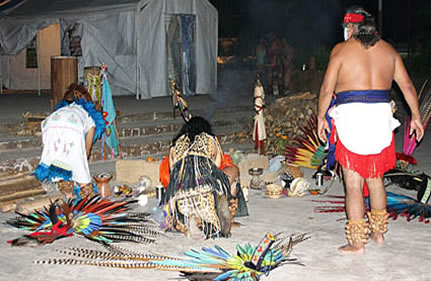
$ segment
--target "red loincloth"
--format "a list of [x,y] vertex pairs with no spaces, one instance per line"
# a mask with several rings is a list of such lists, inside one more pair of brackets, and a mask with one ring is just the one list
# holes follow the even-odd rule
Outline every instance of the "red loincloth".
[[[342,143],[338,138],[336,145],[335,159],[339,162],[342,167],[352,170],[356,172],[363,178],[378,178],[383,177],[385,172],[395,167],[396,163],[395,147],[394,142],[394,136],[393,136],[391,144],[378,154],[362,155],[354,153],[348,150]],[[369,191],[365,182],[364,184],[363,194],[365,198],[369,195]]]

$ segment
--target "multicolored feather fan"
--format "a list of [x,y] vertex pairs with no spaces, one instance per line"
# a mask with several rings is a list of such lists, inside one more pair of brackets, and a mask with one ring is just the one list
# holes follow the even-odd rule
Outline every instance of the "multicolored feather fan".
[[327,154],[324,145],[321,145],[317,134],[317,117],[313,113],[310,117],[305,126],[300,127],[300,131],[302,132],[302,136],[299,136],[294,139],[298,145],[296,146],[286,146],[284,154],[288,162],[292,164],[308,168],[318,169],[323,164]]
[[[422,86],[420,91],[418,95],[419,103],[419,111],[424,128],[424,133],[429,125],[431,121],[431,86],[429,82],[430,76]],[[410,125],[411,117],[407,116],[404,122],[403,147],[402,151],[404,155],[401,157],[407,158],[411,157],[414,151],[418,144],[416,140],[415,135],[410,135]],[[414,157],[412,161],[415,162]],[[400,155],[396,158],[399,159]]]
[[[431,205],[428,205],[421,202],[408,196],[403,195],[390,192],[387,192],[387,211],[390,217],[395,220],[400,216],[406,218],[408,222],[417,218],[419,222],[423,222],[427,224],[430,222],[431,214]],[[324,200],[312,200],[316,202],[333,204],[330,206],[319,206],[314,209],[315,212],[320,213],[324,213],[345,212],[345,196],[326,196],[332,199]],[[369,209],[369,197],[365,201],[366,205],[366,209],[370,210]]]
[[119,242],[154,243],[157,235],[161,234],[156,225],[152,223],[148,213],[139,213],[129,212],[129,205],[135,201],[125,200],[113,201],[96,196],[95,197],[65,201],[63,200],[57,200],[42,210],[27,214],[16,212],[19,216],[13,219],[7,221],[8,224],[21,229],[32,231],[30,235],[25,235],[16,239],[9,241],[13,246],[36,246],[51,243],[55,240],[77,234],[93,241],[107,243]]
[[217,245],[214,248],[204,247],[200,250],[193,249],[184,253],[185,257],[177,257],[155,254],[145,254],[128,250],[112,245],[107,246],[108,251],[99,251],[86,249],[74,248],[60,251],[61,253],[74,256],[76,258],[61,258],[35,261],[39,264],[47,264],[88,265],[116,268],[142,268],[181,272],[182,276],[190,280],[220,280],[255,281],[268,274],[274,269],[285,264],[300,264],[296,260],[290,257],[293,246],[306,240],[309,238],[306,234],[286,236],[281,233],[274,236],[267,233],[259,244],[254,247],[248,244],[242,246],[236,245],[237,253],[232,255]]

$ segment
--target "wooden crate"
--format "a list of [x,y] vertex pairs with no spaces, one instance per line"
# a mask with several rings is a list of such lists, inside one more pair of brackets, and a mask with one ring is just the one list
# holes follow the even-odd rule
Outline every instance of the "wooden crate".
[[152,182],[152,187],[155,187],[159,182],[159,171],[160,161],[154,162],[149,162],[145,160],[116,160],[116,182],[122,182],[132,184],[137,184],[141,176],[146,176],[150,178]]

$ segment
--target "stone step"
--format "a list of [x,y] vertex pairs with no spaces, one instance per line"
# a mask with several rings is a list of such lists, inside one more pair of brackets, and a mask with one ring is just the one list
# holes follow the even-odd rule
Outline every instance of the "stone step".
[[[149,134],[179,130],[183,123],[182,119],[178,112],[176,112],[176,116],[174,120],[172,112],[142,112],[144,113],[125,114],[121,114],[118,119],[118,128],[119,126],[121,136],[129,136],[136,134],[139,136]],[[253,112],[251,107],[239,106],[228,108],[221,108],[217,110],[210,120],[213,126],[218,126],[222,123],[225,125],[231,123],[239,123],[243,122],[244,116],[251,116],[247,119],[251,120]],[[32,122],[26,123],[22,122],[4,122],[0,123],[0,138],[3,136],[28,136],[40,134],[40,122]],[[147,128],[140,131],[136,130],[131,131],[130,128]],[[197,110],[191,113],[195,115],[203,115]],[[21,144],[12,145],[19,148]]]
[[[184,123],[183,121],[178,119],[179,120],[167,121],[157,121],[137,123],[129,123],[118,125],[121,144],[126,138],[129,143],[131,139],[139,138],[138,143],[142,138],[146,138],[150,136],[163,136],[167,135],[172,138],[180,129]],[[40,136],[20,136],[0,135],[0,152],[3,151],[16,150],[41,147],[42,143]],[[244,125],[243,118],[235,118],[237,119],[225,120],[215,120],[213,123],[213,129],[216,134],[223,134],[226,132],[232,133],[230,132],[244,131]]]
[[[118,120],[119,124],[131,123],[147,121],[162,121],[160,120],[169,121],[177,121],[182,122],[182,119],[177,109],[175,112],[175,119],[173,112],[144,112],[140,113],[128,114],[123,113],[119,116]],[[226,114],[234,115],[241,114],[246,114],[248,113],[253,114],[253,107],[251,102],[250,106],[239,106],[221,107],[216,110],[211,118],[213,120],[220,119],[226,119]],[[201,110],[190,110],[191,114],[196,116],[200,116],[207,117],[205,112]]]
[[17,131],[20,125],[20,123],[12,122],[6,122],[8,123],[3,122],[1,123],[0,124],[0,134],[3,135],[12,135],[16,134]]
[[[174,135],[179,132],[184,123],[183,121],[175,123],[168,123],[164,122],[157,124],[153,123],[148,125],[144,123],[138,124],[137,123],[129,124],[119,125],[119,132],[120,138],[140,137],[145,136],[163,135],[165,134]],[[234,131],[242,131],[247,128],[248,120],[244,120],[244,118],[239,118],[231,120],[217,120],[212,123],[213,130],[215,134]]]
[[14,137],[0,138],[0,151],[23,149],[32,148],[41,146],[42,142],[40,137],[22,137],[16,136],[18,137]]
[[140,123],[119,124],[118,127],[120,138],[125,138],[138,137],[158,135],[165,134],[174,134],[180,130],[184,122],[178,123],[167,123],[166,121],[162,123],[158,122],[159,123],[151,123],[146,124],[144,123]]
[[[0,175],[11,174],[22,172],[32,171],[39,164],[41,152],[41,147],[30,149],[23,149],[12,151],[8,151],[0,152]],[[124,142],[121,146],[121,155],[122,159],[144,159],[148,157],[159,158],[168,154],[170,143],[172,138],[169,136],[153,136],[148,138],[146,142],[140,143],[132,143]],[[238,149],[247,152],[253,151],[253,143],[251,139],[240,142],[236,138],[234,133],[230,134],[219,135],[220,142],[224,150],[227,151],[231,148]],[[99,143],[93,148],[90,160],[90,165],[106,161],[114,161],[120,157],[113,159],[107,154],[104,160],[101,152],[100,143]]]
[[[141,157],[160,154],[167,154],[172,140],[176,134],[161,134],[163,135],[144,136],[140,138],[133,137],[131,138],[122,138],[120,141],[121,148],[121,153],[123,158],[132,157]],[[222,145],[232,144],[240,141],[236,138],[237,131],[225,131],[216,134],[218,137]],[[90,161],[96,161],[102,158],[101,152],[102,150],[101,146],[101,142],[97,142],[93,147],[92,151],[92,155]],[[247,143],[248,141],[241,140],[243,143]],[[106,149],[104,152],[108,154]],[[252,143],[251,138],[250,139],[250,143]]]
[[[167,155],[170,143],[172,139],[184,123],[177,110],[175,120],[171,112],[154,112],[138,113],[127,115],[122,114],[119,118],[119,127],[121,150],[121,155],[124,159],[133,158],[145,158],[151,156],[158,156]],[[0,123],[0,174],[2,173],[31,170],[36,167],[40,159],[42,148],[41,136],[21,136],[15,134],[24,127],[24,122],[14,123],[8,123]],[[222,145],[226,150],[230,147],[244,147],[240,150],[246,150],[252,148],[251,135],[247,126],[252,122],[252,108],[244,106],[232,106],[234,107],[218,109],[210,120],[214,132],[220,139]],[[93,148],[90,164],[116,160],[106,155],[107,160],[103,160],[103,156],[101,152],[101,144],[99,140]],[[238,139],[234,135],[239,132],[243,132],[244,135],[250,135],[250,139],[242,140],[238,145]],[[199,116],[198,111],[192,113]]]

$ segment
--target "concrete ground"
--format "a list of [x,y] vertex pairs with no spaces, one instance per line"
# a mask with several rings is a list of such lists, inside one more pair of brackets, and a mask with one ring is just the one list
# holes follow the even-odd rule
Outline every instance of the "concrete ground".
[[[235,245],[249,243],[256,245],[266,232],[308,233],[310,239],[294,247],[292,255],[305,266],[287,265],[275,270],[267,277],[262,277],[262,280],[322,280],[326,281],[341,280],[431,280],[428,267],[431,259],[429,232],[430,225],[414,221],[408,222],[403,218],[390,222],[386,243],[381,247],[371,242],[367,245],[365,255],[352,257],[340,256],[337,252],[337,247],[346,243],[344,232],[344,213],[317,214],[312,211],[314,207],[324,204],[312,200],[327,200],[325,196],[309,196],[294,198],[268,199],[261,191],[252,191],[249,206],[250,217],[237,220],[242,223],[241,227],[233,230],[231,239],[208,240],[203,242],[191,240],[178,233],[168,233],[157,241],[157,245],[125,245],[139,251],[175,255],[180,255],[191,248],[220,245],[231,253],[235,253]],[[11,248],[6,241],[28,233],[3,224],[0,227],[0,280],[102,280],[106,281],[135,280],[179,280],[177,272],[163,272],[141,269],[115,269],[86,266],[69,266],[39,265],[32,262],[35,260],[56,257],[65,257],[54,250],[69,247],[102,248],[80,237],[66,238],[49,245],[37,248]],[[252,117],[252,78],[242,78],[233,73],[223,78],[239,82],[219,86],[220,90],[217,96],[199,96],[188,98],[191,110],[197,110],[210,119],[218,109],[229,110],[230,107],[250,106],[250,113],[244,112],[244,123]],[[0,96],[0,125],[22,121],[22,112],[44,112],[50,109],[49,96],[21,95]],[[135,114],[145,112],[170,112],[171,102],[169,97],[138,101],[132,96],[114,98],[118,110],[125,114]],[[417,169],[431,176],[431,135],[429,131],[414,155],[418,161]],[[115,160],[91,164],[91,171],[114,171]],[[343,196],[344,192],[341,182],[335,182],[328,194]],[[389,191],[405,194],[414,197],[415,193],[396,187],[389,187]],[[402,129],[396,135],[397,151],[401,151],[402,137]],[[313,185],[312,170],[304,169],[305,178]],[[0,221],[4,222],[15,214],[0,214]],[[151,200],[147,208],[156,205],[155,201]]]

